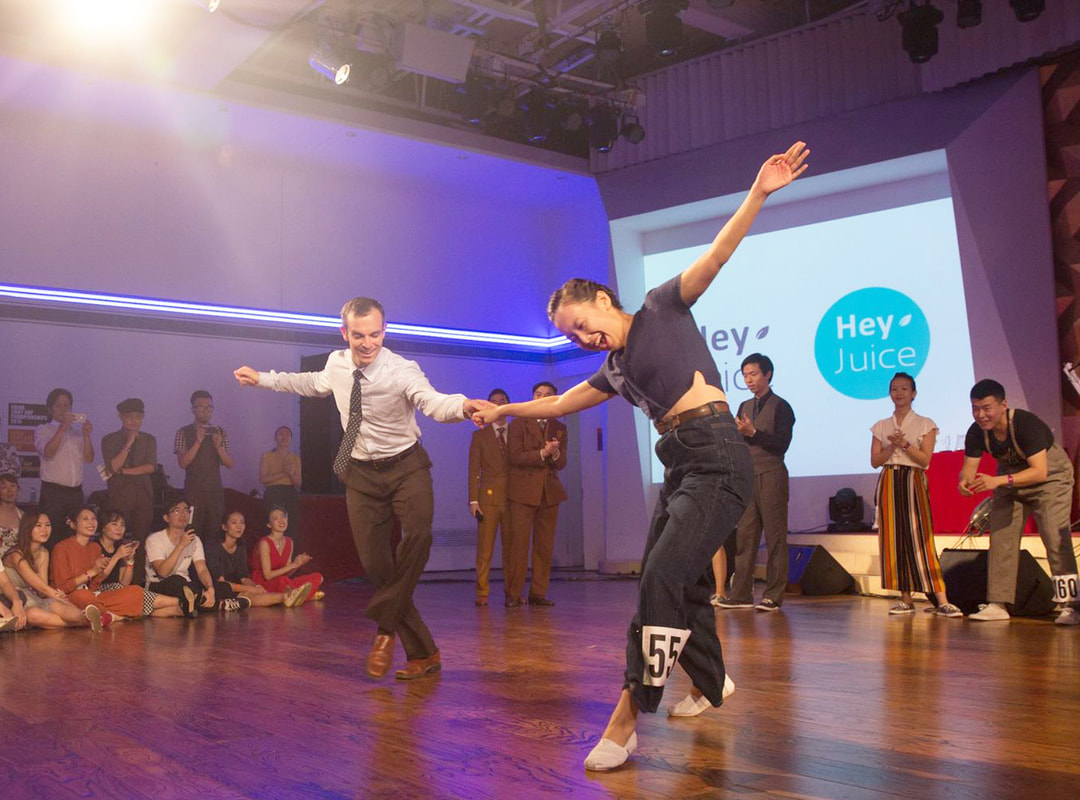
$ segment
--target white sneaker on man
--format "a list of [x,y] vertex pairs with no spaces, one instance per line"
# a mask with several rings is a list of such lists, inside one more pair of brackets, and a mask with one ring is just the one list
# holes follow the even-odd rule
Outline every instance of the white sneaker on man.
[[1055,619],[1055,625],[1072,626],[1080,625],[1080,615],[1075,607],[1067,606],[1060,610],[1059,614]]
[[969,619],[977,621],[1009,621],[1010,615],[1003,605],[999,603],[980,604],[980,610],[973,614],[969,615]]

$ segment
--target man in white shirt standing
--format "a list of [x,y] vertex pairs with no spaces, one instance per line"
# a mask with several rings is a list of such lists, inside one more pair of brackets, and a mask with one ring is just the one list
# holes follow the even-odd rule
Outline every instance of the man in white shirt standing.
[[67,524],[68,517],[75,515],[85,500],[82,487],[84,464],[93,462],[95,452],[91,439],[92,425],[85,415],[73,413],[73,397],[70,391],[57,387],[49,393],[46,404],[50,410],[51,421],[36,428],[34,435],[35,448],[40,455],[40,472],[41,482],[40,509],[50,517],[53,532],[49,543],[49,547],[73,532]]
[[[312,397],[334,396],[345,433],[333,467],[346,489],[346,500],[353,535],[361,561],[376,590],[365,613],[379,625],[365,668],[373,678],[383,678],[392,663],[394,636],[399,637],[408,659],[406,667],[396,672],[398,680],[417,679],[441,670],[439,650],[413,602],[413,592],[429,557],[434,503],[429,458],[420,443],[416,409],[439,422],[460,422],[491,403],[436,392],[418,365],[383,347],[386,324],[383,306],[375,299],[358,297],[347,302],[341,310],[342,334],[350,349],[332,352],[322,371],[307,373],[258,372],[244,365],[233,372],[239,383]],[[395,558],[391,548],[392,519],[396,515],[404,533]]]

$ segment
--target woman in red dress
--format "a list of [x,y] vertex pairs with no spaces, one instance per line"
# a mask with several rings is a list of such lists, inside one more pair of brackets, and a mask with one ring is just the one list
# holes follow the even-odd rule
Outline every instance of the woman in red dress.
[[282,507],[273,507],[270,512],[267,526],[270,531],[269,535],[262,538],[253,552],[251,560],[251,577],[254,582],[262,586],[269,592],[287,592],[306,583],[311,583],[311,596],[318,592],[324,578],[318,573],[310,573],[302,575],[292,575],[311,560],[311,556],[305,553],[293,556],[294,545],[293,540],[285,535],[289,520],[287,512]]

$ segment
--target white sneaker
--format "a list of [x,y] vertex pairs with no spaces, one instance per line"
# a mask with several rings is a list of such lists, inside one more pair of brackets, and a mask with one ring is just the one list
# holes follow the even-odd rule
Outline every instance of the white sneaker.
[[[703,696],[695,697],[691,691],[676,704],[668,708],[668,717],[695,717],[712,707],[710,701]],[[735,692],[735,682],[726,673],[722,694],[723,700]]]
[[635,731],[628,740],[625,746],[620,746],[608,739],[602,738],[586,758],[584,764],[586,770],[595,771],[610,771],[623,765],[636,748],[637,740]]
[[1065,626],[1075,626],[1080,624],[1080,615],[1074,607],[1069,606],[1062,609],[1055,620],[1055,624]]
[[977,621],[1007,621],[1011,618],[1009,614],[1002,604],[998,603],[989,603],[980,605],[980,610],[968,616],[969,619]]

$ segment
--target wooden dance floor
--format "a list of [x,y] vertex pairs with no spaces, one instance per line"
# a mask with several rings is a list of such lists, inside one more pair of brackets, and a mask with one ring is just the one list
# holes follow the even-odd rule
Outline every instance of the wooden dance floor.
[[[374,629],[359,613],[368,591],[361,585],[331,585],[326,603],[205,618],[121,624],[97,637],[86,630],[0,635],[0,796],[6,800],[291,798],[816,798],[1004,799],[1080,797],[1080,629],[1058,629],[1047,622],[978,623],[925,616],[889,618],[887,600],[855,597],[789,598],[782,613],[718,612],[718,626],[737,691],[722,707],[693,720],[641,717],[638,752],[622,771],[586,775],[581,762],[595,741],[620,690],[625,628],[636,598],[633,580],[553,582],[554,609],[474,608],[470,583],[424,583],[416,595],[442,649],[444,672],[434,679],[411,683],[367,680],[361,665]],[[689,684],[679,672],[668,685],[664,706],[681,698]]]

